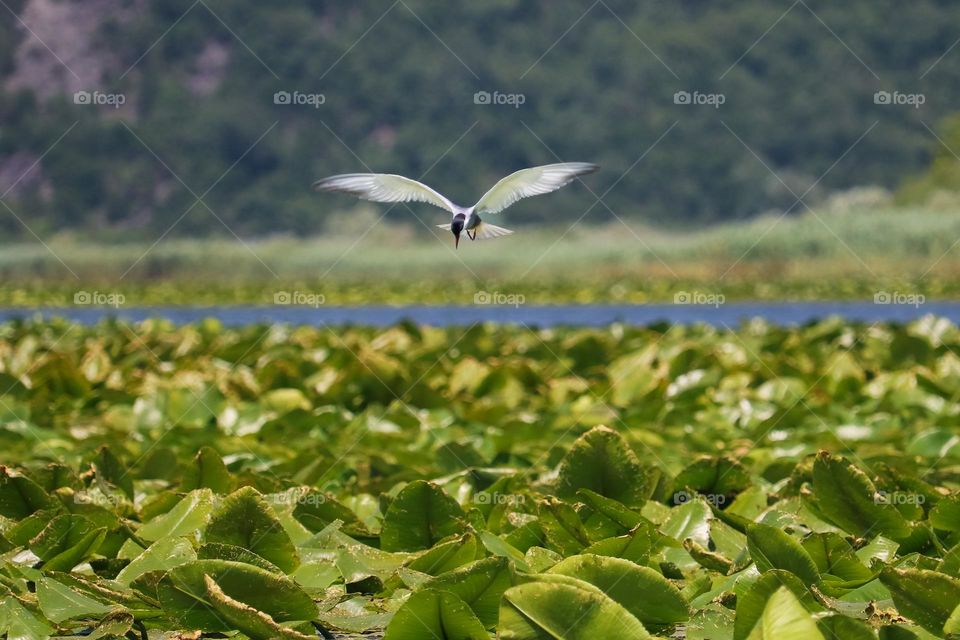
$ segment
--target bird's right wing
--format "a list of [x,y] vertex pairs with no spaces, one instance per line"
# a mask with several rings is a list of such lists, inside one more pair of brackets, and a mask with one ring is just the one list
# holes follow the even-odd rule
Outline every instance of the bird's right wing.
[[359,173],[338,175],[316,181],[312,187],[317,191],[347,193],[369,201],[380,202],[407,202],[414,201],[430,203],[453,213],[455,208],[452,202],[431,188],[417,181],[402,176],[391,174]]

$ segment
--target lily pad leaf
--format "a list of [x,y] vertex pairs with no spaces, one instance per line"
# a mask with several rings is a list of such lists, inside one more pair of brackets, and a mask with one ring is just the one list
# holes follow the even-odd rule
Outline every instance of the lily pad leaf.
[[616,638],[620,640],[645,640],[651,637],[641,622],[622,606],[594,587],[579,580],[565,578],[564,582],[533,581],[510,588],[504,593],[501,605],[498,638],[505,640],[541,640],[545,638],[562,638],[566,640],[595,640],[599,638]]
[[647,567],[639,566],[630,561],[611,557],[584,554],[570,557],[553,566],[547,573],[566,575],[591,583],[626,609],[645,625],[668,625],[689,620],[690,609],[679,590],[658,572]]
[[501,557],[492,557],[477,561],[441,575],[427,582],[424,587],[454,593],[469,606],[485,627],[491,628],[497,624],[499,605],[501,596],[512,584],[513,579],[509,561]]
[[42,577],[37,583],[36,589],[39,606],[45,617],[51,621],[58,624],[69,619],[93,616],[101,616],[112,611],[111,607],[85,595],[75,591],[57,581],[47,577]]
[[164,611],[182,627],[222,632],[233,630],[231,623],[227,622],[210,600],[207,578],[211,578],[226,596],[264,613],[277,623],[310,621],[316,617],[317,609],[310,596],[290,579],[247,564],[222,560],[198,560],[177,567],[167,572],[157,585],[157,595]]
[[243,487],[229,496],[213,511],[205,532],[205,541],[209,543],[220,543],[237,546],[249,550],[287,572],[291,571],[299,565],[299,556],[289,536],[267,502],[260,493],[251,487]]
[[386,551],[418,551],[428,549],[445,537],[463,533],[465,514],[458,503],[437,486],[419,479],[406,485],[392,501],[386,513],[381,534],[381,548]]
[[0,515],[16,520],[22,520],[37,511],[56,507],[56,501],[39,485],[28,477],[13,471],[4,466],[0,465]]
[[750,634],[763,615],[768,602],[772,595],[783,587],[788,588],[805,609],[810,612],[821,611],[823,608],[817,601],[806,585],[795,575],[787,571],[774,569],[762,574],[742,595],[738,596],[735,618],[733,640],[745,640]]
[[747,528],[747,545],[752,558],[761,572],[765,572],[774,569],[781,569],[792,573],[806,584],[817,584],[820,580],[820,574],[814,561],[801,544],[781,529],[772,526],[761,524],[754,524]]
[[911,534],[911,527],[894,505],[878,499],[878,494],[875,486],[866,473],[845,459],[822,452],[817,457],[813,466],[813,494],[820,512],[838,526],[848,532],[861,537],[882,535],[895,540],[903,540]]
[[787,587],[781,587],[768,599],[760,619],[746,640],[826,640],[810,614]]
[[960,580],[935,571],[920,569],[896,569],[888,567],[881,572],[880,581],[889,589],[895,605],[900,614],[912,620],[935,636],[941,634],[945,625],[960,602]]
[[206,525],[213,508],[213,493],[208,489],[201,489],[190,492],[167,512],[152,519],[141,526],[138,532],[139,537],[148,541],[154,541],[166,537],[178,537],[192,534]]
[[331,494],[311,490],[299,495],[293,515],[300,523],[310,531],[315,533],[322,530],[333,522],[338,520],[342,522],[341,529],[347,534],[355,537],[371,535],[367,528],[353,511],[338,501]]
[[558,497],[574,497],[579,489],[588,489],[606,497],[614,499],[629,507],[642,507],[656,487],[660,472],[654,468],[643,465],[622,436],[608,427],[598,425],[579,438],[560,462],[556,488]]
[[31,550],[44,561],[43,571],[68,571],[96,553],[106,538],[107,532],[105,527],[95,527],[86,517],[70,514],[63,514],[53,519],[30,544]]
[[410,597],[396,613],[387,627],[383,640],[421,640],[428,638],[439,640],[489,640],[489,635],[468,605],[453,593],[431,589],[423,589]]
[[210,604],[226,621],[253,640],[311,640],[316,634],[308,636],[293,629],[281,626],[267,614],[247,604],[238,601],[228,596],[210,576],[205,575],[204,580]]
[[234,480],[219,454],[213,448],[206,446],[201,448],[185,471],[180,484],[181,490],[186,491],[207,488],[217,494],[227,494],[233,489]]
[[116,581],[123,585],[128,585],[142,575],[151,571],[167,570],[196,559],[197,555],[191,542],[184,538],[171,538],[162,539],[154,543],[131,561],[116,575]]

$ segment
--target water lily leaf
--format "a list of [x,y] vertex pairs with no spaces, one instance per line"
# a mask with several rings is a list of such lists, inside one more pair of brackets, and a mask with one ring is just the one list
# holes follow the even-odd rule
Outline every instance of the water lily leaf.
[[572,555],[579,552],[590,543],[589,537],[577,513],[568,505],[561,501],[554,499],[542,501],[539,505],[539,522],[547,538],[548,547],[564,556]]
[[813,618],[787,587],[780,587],[768,600],[760,618],[746,640],[826,640]]
[[806,611],[814,612],[823,610],[821,606],[805,584],[795,575],[787,571],[775,569],[762,574],[743,594],[738,595],[733,636],[733,640],[743,640],[747,638],[763,615],[769,600],[775,592],[784,587],[790,590]]
[[689,538],[706,549],[709,545],[711,508],[701,499],[688,502],[670,510],[669,517],[659,528],[663,534],[672,538],[677,542],[676,546],[671,545],[663,551],[662,557],[665,561],[670,562],[681,568],[689,569],[698,565],[681,546],[681,542]]
[[299,563],[297,552],[289,536],[267,502],[260,493],[251,487],[244,487],[225,498],[222,502],[212,513],[204,535],[206,542],[232,545],[249,550],[287,572],[292,571]]
[[629,507],[640,507],[647,501],[655,488],[660,473],[642,464],[621,435],[605,426],[597,426],[578,438],[560,463],[556,487],[557,495],[561,497],[574,497],[578,489],[588,489],[601,495],[618,501]]
[[365,536],[372,535],[360,519],[352,510],[341,503],[331,494],[312,490],[308,490],[298,496],[297,502],[292,515],[311,532],[318,532],[337,520],[342,522],[341,528],[346,534],[354,536]]
[[21,520],[40,510],[50,509],[58,505],[54,499],[40,486],[28,477],[15,472],[4,466],[0,465],[0,515],[16,520]]
[[435,485],[419,480],[407,484],[392,501],[386,513],[381,533],[381,548],[387,551],[416,551],[428,549],[445,537],[463,533],[465,514],[459,504]]
[[781,529],[772,526],[761,524],[754,524],[747,528],[747,544],[752,558],[761,572],[768,571],[772,569],[780,569],[791,572],[807,584],[815,584],[820,582],[820,574],[814,561],[807,552],[802,545]]
[[690,615],[689,606],[678,589],[660,574],[652,569],[639,566],[627,560],[610,557],[584,554],[566,558],[551,568],[548,573],[566,575],[591,583],[626,609],[645,625],[666,625],[686,621]]
[[500,557],[492,557],[477,561],[441,575],[427,582],[424,586],[432,589],[454,593],[470,607],[481,622],[487,629],[496,625],[499,614],[499,605],[501,596],[512,584],[512,572],[508,559]]
[[817,619],[817,624],[821,632],[827,640],[877,640],[872,628],[863,622],[844,615],[836,614]]
[[217,494],[226,494],[233,490],[234,480],[219,454],[212,447],[204,446],[198,452],[184,473],[179,487],[184,491],[189,491],[206,488]]
[[263,394],[262,401],[265,407],[273,411],[283,414],[299,409],[305,410],[309,411],[312,407],[311,403],[301,390],[293,388],[281,388],[271,390]]
[[683,541],[683,547],[698,564],[711,571],[715,571],[725,575],[729,573],[733,566],[733,562],[729,559],[718,553],[712,552],[698,544],[693,540],[689,538]]
[[98,449],[93,465],[98,481],[104,481],[110,485],[122,491],[131,501],[134,497],[133,476],[129,473],[129,469],[119,460],[107,446],[103,446]]
[[706,456],[697,460],[680,472],[675,479],[675,486],[679,488],[690,488],[695,491],[713,496],[731,497],[750,486],[751,479],[749,474],[742,464],[726,457]]
[[197,551],[197,558],[202,559],[219,559],[245,563],[259,567],[271,572],[283,574],[284,571],[272,563],[248,549],[234,545],[215,542],[209,542],[202,545]]
[[[656,531],[652,524],[644,522],[633,528],[627,535],[608,538],[594,543],[584,549],[583,553],[623,558],[640,565],[646,564],[650,556],[661,544],[668,540],[663,535]],[[672,539],[670,543],[677,544]]]
[[488,531],[479,531],[479,537],[487,551],[497,557],[508,559],[512,560],[517,568],[524,571],[530,571],[531,569],[526,561],[524,553],[519,550],[498,536]]
[[616,638],[620,640],[644,640],[651,637],[641,622],[622,606],[591,585],[567,577],[564,582],[533,581],[510,588],[504,593],[501,604],[497,638],[504,640],[541,640],[545,638],[561,638],[565,640],[595,640],[599,638]]
[[929,515],[930,522],[935,528],[947,531],[951,531],[955,532],[960,531],[960,496],[953,495],[939,500],[931,509]]
[[436,576],[478,559],[483,556],[482,547],[475,535],[468,533],[459,538],[438,544],[423,553],[408,563],[407,567],[412,570],[421,572],[432,576]]
[[86,517],[70,514],[63,514],[53,519],[30,544],[31,550],[44,561],[43,571],[68,571],[97,552],[107,535],[107,530],[103,527],[97,527]]
[[228,631],[233,629],[210,600],[207,578],[211,578],[225,595],[238,602],[249,606],[265,614],[277,623],[310,621],[316,617],[317,609],[311,598],[289,578],[247,564],[222,560],[197,560],[179,566],[167,572],[157,585],[157,594],[164,611],[184,628],[203,629],[207,631]]
[[608,498],[588,489],[579,489],[576,495],[592,508],[595,512],[622,529],[622,531],[616,532],[621,534],[631,530],[646,519],[639,513],[628,508],[618,501]]
[[836,533],[815,533],[806,537],[800,544],[813,560],[821,574],[826,574],[847,581],[869,580],[875,577],[872,571],[861,562],[848,542]]
[[960,602],[960,580],[935,571],[920,569],[896,569],[889,566],[880,573],[880,581],[889,589],[894,602],[900,614],[912,620],[931,633],[937,635],[941,634],[945,625]]
[[56,630],[44,620],[33,613],[21,604],[16,598],[10,597],[0,598],[0,633],[5,632],[7,640],[47,640]]
[[123,585],[128,585],[142,575],[152,571],[167,570],[196,559],[197,555],[192,544],[187,539],[180,537],[161,538],[152,544],[135,558],[117,574],[116,581]]
[[228,596],[210,576],[204,575],[204,581],[210,604],[225,621],[254,640],[311,640],[315,635],[306,635],[290,628],[281,626],[267,614]]
[[396,613],[386,629],[384,640],[422,640],[427,637],[439,640],[489,640],[489,635],[471,609],[457,596],[450,592],[431,589],[423,589],[410,597]]
[[41,610],[46,618],[55,623],[60,623],[68,619],[102,615],[110,612],[113,608],[74,590],[59,582],[47,577],[42,577],[37,583],[37,599]]
[[882,534],[894,540],[902,540],[910,535],[912,529],[895,506],[878,499],[875,485],[864,472],[845,459],[822,452],[817,457],[813,467],[813,491],[819,511],[835,524],[850,533],[863,537]]
[[213,509],[213,494],[208,488],[191,491],[166,513],[158,516],[143,524],[138,531],[138,537],[148,541],[154,541],[166,537],[178,537],[192,534],[205,526]]
[[117,638],[124,638],[134,625],[135,619],[131,613],[122,610],[118,610],[109,614],[100,621],[83,640],[114,640]]

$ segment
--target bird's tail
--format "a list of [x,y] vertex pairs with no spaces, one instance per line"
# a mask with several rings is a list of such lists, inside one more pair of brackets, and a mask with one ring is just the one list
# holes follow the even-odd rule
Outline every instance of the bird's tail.
[[514,233],[513,231],[508,229],[485,222],[481,222],[475,229],[475,239],[491,239],[506,236]]

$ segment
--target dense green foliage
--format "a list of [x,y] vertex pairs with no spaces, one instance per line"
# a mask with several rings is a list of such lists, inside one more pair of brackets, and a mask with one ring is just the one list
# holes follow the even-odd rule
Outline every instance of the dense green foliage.
[[231,331],[212,322],[177,328],[158,322],[80,327],[61,323],[0,325],[0,439],[8,465],[0,468],[0,632],[12,637],[140,637],[149,630],[232,632],[254,639],[317,637],[316,624],[328,634],[386,630],[386,640],[434,638],[532,638],[845,639],[954,637],[960,628],[960,513],[956,399],[960,394],[960,328],[930,316],[908,326],[858,326],[830,320],[799,329],[779,329],[757,321],[732,332],[686,326],[542,331],[521,327],[330,329],[255,326]]
[[[421,175],[456,200],[469,204],[508,170],[562,159],[598,161],[605,171],[586,180],[598,195],[617,183],[604,202],[619,215],[666,223],[719,221],[795,205],[795,196],[817,183],[808,200],[837,188],[878,183],[891,188],[926,165],[939,144],[929,131],[960,102],[960,56],[952,47],[960,30],[960,10],[948,0],[893,0],[714,2],[547,1],[285,3],[149,0],[133,12],[107,11],[93,39],[104,73],[86,89],[125,94],[122,109],[73,104],[69,93],[46,100],[4,84],[0,92],[0,162],[20,152],[24,170],[72,125],[76,126],[5,199],[41,237],[62,229],[114,230],[151,239],[172,226],[202,194],[205,204],[197,204],[173,229],[172,234],[226,233],[221,221],[239,234],[322,231],[326,212],[354,206],[346,199],[309,193],[311,180],[330,173],[371,169]],[[549,201],[526,202],[510,213],[521,221],[579,218],[595,201],[582,185]],[[11,19],[0,25],[0,72],[9,77],[18,67],[15,52],[31,35]],[[721,108],[673,103],[677,91],[724,94]],[[276,91],[324,94],[320,107],[273,104]],[[474,104],[477,91],[524,94],[520,107]],[[922,106],[874,104],[876,91],[924,95]],[[45,92],[76,84],[54,60],[55,76],[34,79]],[[29,235],[7,211],[0,219],[5,234]],[[70,47],[50,37],[50,47],[75,66]],[[595,205],[588,220],[610,220],[606,206]],[[780,175],[787,187],[767,172],[764,162]],[[9,3],[19,13],[28,4],[22,0]],[[618,181],[661,136],[656,147]],[[409,216],[401,205],[390,216]]]
[[920,174],[906,180],[899,190],[898,199],[905,203],[924,203],[935,202],[939,198],[950,200],[960,189],[960,164],[954,150],[960,145],[960,117],[954,116],[946,121],[938,135],[942,143],[937,151],[929,168]]
[[[482,292],[522,297],[522,304],[610,302],[617,303],[674,302],[683,291],[723,296],[725,300],[872,300],[880,291],[922,297],[927,301],[960,298],[960,263],[956,258],[956,240],[960,235],[960,219],[953,200],[944,200],[945,208],[890,207],[888,194],[858,190],[832,199],[833,204],[799,216],[765,216],[752,221],[720,225],[694,233],[668,233],[637,225],[531,227],[496,243],[469,243],[455,253],[448,233],[436,237],[421,229],[398,225],[343,229],[341,233],[302,239],[276,238],[245,244],[229,240],[167,239],[160,243],[92,243],[72,239],[7,245],[0,255],[0,305],[71,307],[80,292],[123,296],[119,306],[169,305],[274,304],[277,292],[303,293],[302,305],[313,306],[312,299],[329,306],[368,304],[432,304],[471,305]],[[354,221],[372,225],[376,217]]]

